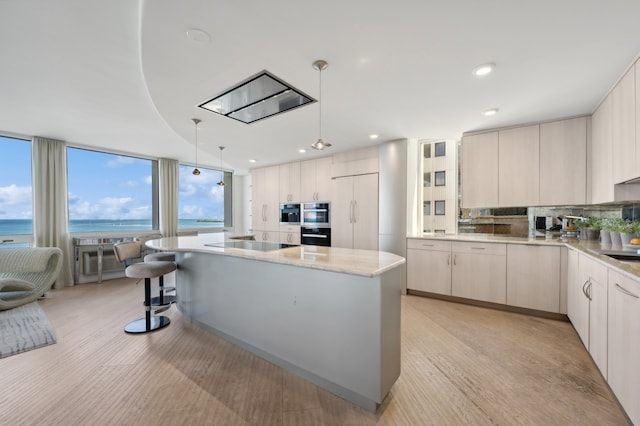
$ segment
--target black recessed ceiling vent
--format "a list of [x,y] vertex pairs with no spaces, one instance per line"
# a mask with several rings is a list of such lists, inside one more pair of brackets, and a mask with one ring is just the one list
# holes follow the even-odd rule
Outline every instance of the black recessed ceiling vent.
[[264,70],[198,106],[201,108],[248,124],[316,101],[313,98],[294,88],[290,85]]

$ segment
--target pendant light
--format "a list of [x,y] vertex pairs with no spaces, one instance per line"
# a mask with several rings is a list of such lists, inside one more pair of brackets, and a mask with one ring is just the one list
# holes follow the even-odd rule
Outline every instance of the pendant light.
[[201,173],[198,168],[198,125],[201,121],[200,119],[194,118],[192,120],[195,126],[195,164],[196,162],[195,168],[192,173],[192,174],[197,176]]
[[311,145],[312,149],[321,150],[332,146],[331,144],[323,141],[322,138],[322,79],[321,75],[322,71],[328,67],[328,63],[323,60],[316,60],[313,64],[313,68],[319,72],[319,98],[318,102],[319,106],[319,138],[316,142]]
[[[224,172],[222,169],[222,151],[226,148],[223,146],[219,146],[220,154],[220,170],[224,177]],[[223,186],[225,185],[224,181],[222,178],[217,184],[222,187]]]

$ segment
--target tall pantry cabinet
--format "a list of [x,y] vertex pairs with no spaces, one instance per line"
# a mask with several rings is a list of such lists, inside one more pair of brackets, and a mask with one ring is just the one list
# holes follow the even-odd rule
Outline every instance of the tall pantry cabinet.
[[333,179],[333,196],[331,208],[332,247],[337,247],[374,250],[378,250],[378,173],[341,177]]
[[278,166],[272,166],[252,170],[252,229],[256,236],[256,240],[278,242],[280,238],[279,231],[279,175],[280,171]]

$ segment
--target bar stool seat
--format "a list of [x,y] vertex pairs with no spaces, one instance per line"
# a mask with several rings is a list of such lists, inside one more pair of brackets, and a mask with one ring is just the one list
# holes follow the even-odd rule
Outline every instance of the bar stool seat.
[[[168,295],[164,293],[173,292],[177,289],[174,287],[165,287],[161,281],[159,291],[159,296],[151,298],[151,306],[163,306],[172,303],[176,303],[176,295]],[[175,262],[176,255],[175,252],[156,252],[148,254],[144,257],[144,263],[161,261],[168,262]]]

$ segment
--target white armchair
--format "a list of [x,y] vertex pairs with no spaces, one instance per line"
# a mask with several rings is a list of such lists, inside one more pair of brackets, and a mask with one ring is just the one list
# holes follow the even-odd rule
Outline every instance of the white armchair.
[[44,247],[40,248],[0,248],[0,310],[10,309],[36,300],[51,288],[58,276],[61,269],[63,257],[61,249],[53,247]]

